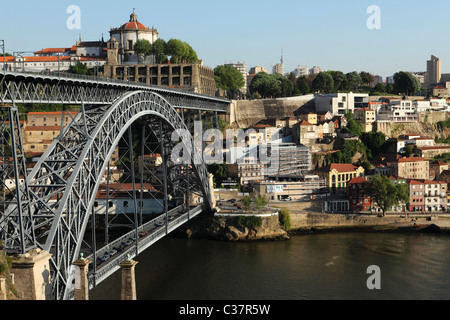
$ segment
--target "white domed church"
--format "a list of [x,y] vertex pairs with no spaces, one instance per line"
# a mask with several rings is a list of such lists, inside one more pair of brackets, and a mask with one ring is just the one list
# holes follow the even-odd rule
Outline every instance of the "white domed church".
[[134,52],[134,46],[138,40],[142,40],[143,39],[148,40],[151,44],[158,39],[158,34],[157,29],[151,28],[151,29],[146,26],[138,21],[136,13],[134,11],[130,16],[130,21],[118,28],[114,28],[110,30],[111,39],[117,40],[120,58],[122,62],[137,62],[137,57]]

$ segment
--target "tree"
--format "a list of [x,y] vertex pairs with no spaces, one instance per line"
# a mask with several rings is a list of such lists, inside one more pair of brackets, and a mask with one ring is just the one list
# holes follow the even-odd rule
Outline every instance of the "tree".
[[166,63],[168,59],[168,58],[165,51],[166,45],[166,41],[161,38],[159,38],[153,42],[151,52],[155,57],[155,61],[157,64],[162,63]]
[[386,91],[386,87],[385,85],[381,83],[377,83],[374,88],[373,91],[374,92],[385,93]]
[[249,86],[249,91],[253,94],[257,93],[263,98],[275,97],[280,96],[281,92],[280,82],[272,75],[270,75],[264,72],[260,72],[254,76]]
[[362,81],[361,77],[359,73],[355,71],[348,73],[344,76],[346,76],[346,82],[345,86],[347,90],[350,90],[355,91],[359,86],[362,82]]
[[300,76],[302,77],[298,77],[296,81],[296,86],[300,92],[303,95],[311,93],[310,85],[309,84],[306,76]]
[[370,86],[370,84],[374,81],[374,77],[370,73],[363,71],[359,73],[361,80],[362,84],[367,85],[365,86]]
[[342,90],[345,90],[346,81],[346,77],[344,73],[340,71],[326,71],[332,76],[334,83],[334,92],[338,92]]
[[350,133],[355,136],[359,136],[358,137],[362,134],[362,126],[354,120],[353,115],[350,111],[349,111],[345,113],[345,117],[347,121],[347,126],[346,126],[344,131],[346,131]]
[[386,142],[386,136],[383,132],[377,131],[378,132],[373,132],[361,133],[360,139],[369,149],[370,151],[369,158],[371,158],[376,155],[385,151],[387,143]]
[[246,195],[247,196],[243,196],[242,199],[243,208],[246,210],[250,209],[251,201],[250,197]]
[[152,45],[148,40],[144,39],[139,39],[141,40],[137,40],[134,46],[134,50],[136,55],[141,56],[145,59],[145,57],[151,55],[152,53]]
[[235,68],[229,65],[218,65],[214,70],[214,75],[216,83],[216,86],[224,90],[231,92],[232,96],[244,86],[245,82],[243,77],[241,73]]
[[409,193],[407,184],[394,184],[391,179],[387,176],[381,175],[377,175],[372,178],[371,182],[367,184],[365,189],[367,193],[370,197],[372,202],[378,205],[378,206],[382,211],[384,217],[387,210],[391,209],[395,204],[405,203],[409,202]]
[[268,205],[269,201],[268,200],[264,195],[260,195],[255,198],[255,205],[256,209],[260,209]]
[[334,82],[333,78],[330,73],[326,72],[320,72],[314,79],[312,82],[312,88],[313,92],[328,93],[330,93],[334,91]]
[[78,63],[74,66],[70,66],[69,71],[71,73],[83,75],[87,75],[89,74],[89,70],[86,63],[76,62]]
[[406,95],[410,96],[419,91],[420,91],[421,86],[419,80],[410,73],[408,72],[401,71],[394,74],[394,87],[396,92]]
[[181,40],[177,39],[171,39],[165,43],[165,47],[164,54],[167,56],[171,56],[171,63],[198,63],[198,58],[196,53],[189,44]]
[[278,81],[280,88],[280,96],[283,97],[288,97],[293,95],[294,91],[294,86],[292,82],[287,78],[280,74],[273,74],[272,77],[277,81]]

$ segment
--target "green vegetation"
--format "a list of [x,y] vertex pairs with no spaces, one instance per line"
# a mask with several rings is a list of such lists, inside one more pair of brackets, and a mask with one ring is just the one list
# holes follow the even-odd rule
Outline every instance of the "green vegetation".
[[437,160],[444,162],[450,162],[450,153],[443,153],[443,154],[435,156],[434,159]]
[[448,120],[444,121],[441,121],[437,122],[438,131],[439,130],[443,130],[445,128],[450,128],[450,121]]
[[264,72],[260,72],[254,76],[248,88],[251,95],[255,98],[273,98],[286,97],[293,96],[295,91],[294,84],[290,80],[283,76],[279,74],[268,74]]
[[286,208],[282,208],[280,212],[279,213],[279,221],[285,230],[287,230],[291,229],[292,225],[291,221],[290,210]]
[[345,117],[347,121],[347,125],[342,130],[343,133],[350,133],[354,136],[355,136],[359,137],[362,133],[362,126],[354,120],[352,112],[348,111],[347,113],[346,111]]
[[242,199],[242,206],[244,210],[248,210],[250,208],[251,202],[251,198],[248,196],[243,196]]
[[258,195],[255,199],[255,207],[256,209],[260,209],[268,205],[269,204],[269,200],[263,195]]
[[144,39],[139,39],[141,40],[137,40],[134,46],[134,50],[136,55],[144,57],[148,56],[152,54],[152,45],[148,40]]
[[244,86],[245,82],[243,77],[241,73],[235,68],[230,65],[219,65],[214,70],[214,75],[217,87],[226,91],[233,97],[235,97],[240,89]]
[[78,62],[75,66],[70,66],[69,71],[69,73],[77,74],[82,75],[88,75],[90,74],[89,69],[85,63]]
[[219,164],[215,163],[214,163],[207,166],[210,173],[213,174],[214,178],[213,178],[216,185],[220,186],[224,180],[228,179],[228,168],[226,164],[226,163]]
[[420,91],[421,86],[419,80],[410,73],[408,72],[401,71],[394,74],[394,89],[399,93],[410,96],[415,94],[415,93]]
[[386,176],[382,175],[376,175],[366,187],[367,194],[371,197],[371,201],[379,206],[382,211],[384,216],[387,210],[391,209],[395,204],[402,203],[409,203],[409,189],[407,184],[394,184],[390,178]]
[[359,141],[355,140],[346,140],[343,149],[337,152],[328,154],[325,155],[325,159],[326,163],[346,163],[353,164],[352,158],[355,156],[356,152],[362,153],[361,161],[363,162],[368,159],[368,150],[367,146],[363,143]]
[[377,131],[379,132],[369,132],[363,133],[359,136],[361,141],[368,149],[367,155],[368,159],[371,159],[377,155],[377,154],[386,152],[386,151],[390,144],[391,143],[386,141],[386,135],[382,132]]
[[168,60],[168,56],[171,56],[170,61],[173,63],[198,63],[199,61],[197,54],[189,44],[185,42],[178,39],[171,39],[167,42],[159,37],[152,45],[148,40],[138,40],[134,46],[134,50],[136,54],[144,57],[151,55],[155,56],[156,63],[166,63]]
[[238,226],[239,225],[243,227],[246,227],[250,229],[255,229],[262,226],[262,219],[261,217],[253,216],[239,216],[237,219]]

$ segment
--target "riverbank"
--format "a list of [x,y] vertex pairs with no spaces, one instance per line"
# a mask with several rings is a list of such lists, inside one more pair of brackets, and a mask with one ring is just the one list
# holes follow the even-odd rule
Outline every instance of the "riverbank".
[[262,227],[250,228],[238,224],[236,217],[214,217],[202,215],[189,222],[173,233],[177,236],[191,238],[201,238],[225,241],[262,241],[289,240],[291,236],[296,235],[329,232],[421,232],[450,233],[450,215],[389,215],[382,217],[376,215],[360,214],[337,214],[306,212],[295,212],[290,214],[292,227],[288,230],[284,230],[279,223],[278,216],[268,217],[262,217]]

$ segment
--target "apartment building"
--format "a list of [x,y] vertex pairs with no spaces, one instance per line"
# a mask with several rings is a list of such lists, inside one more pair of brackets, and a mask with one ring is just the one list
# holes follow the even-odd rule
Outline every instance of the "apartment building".
[[390,163],[391,171],[391,175],[408,179],[429,179],[430,171],[429,164],[429,160],[419,157],[411,157],[409,158],[400,158]]
[[418,114],[416,106],[413,101],[407,100],[392,100],[388,106],[383,107],[378,111],[377,116],[377,121],[398,122],[418,122]]
[[364,210],[370,210],[371,204],[370,196],[366,192],[366,187],[369,181],[361,177],[355,177],[348,182],[347,191],[347,197],[348,195],[350,209],[358,211]]
[[371,132],[374,130],[374,126],[376,119],[376,117],[375,110],[368,108],[360,108],[355,110],[353,114],[353,118],[356,122],[361,124],[363,132]]
[[368,107],[369,99],[369,95],[361,93],[338,93],[315,95],[315,102],[316,112],[325,112],[329,111],[334,115],[343,115],[349,111],[353,113],[355,109],[363,108]]
[[320,177],[317,175],[306,174],[306,175],[286,177],[268,177],[267,180],[256,183],[255,186],[260,195],[264,195],[270,200],[276,200],[280,201],[287,200],[309,200],[313,196],[326,193],[328,190],[325,179]]

